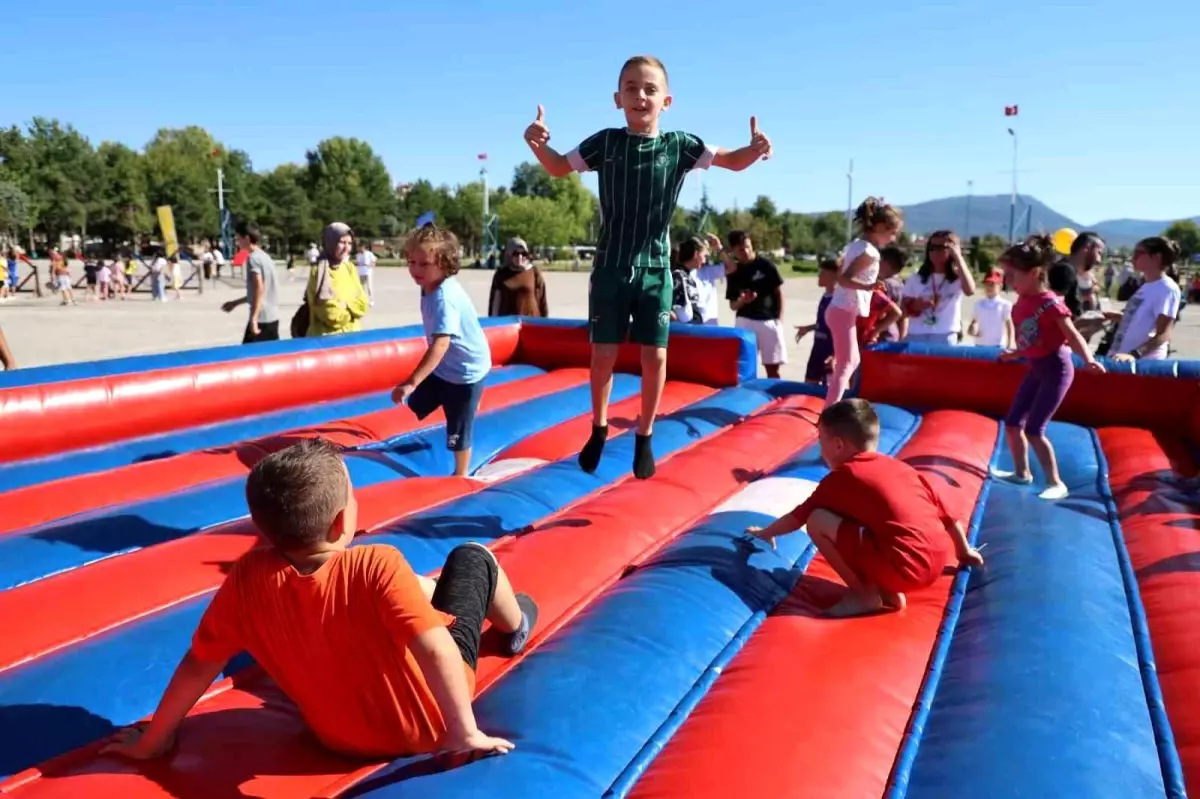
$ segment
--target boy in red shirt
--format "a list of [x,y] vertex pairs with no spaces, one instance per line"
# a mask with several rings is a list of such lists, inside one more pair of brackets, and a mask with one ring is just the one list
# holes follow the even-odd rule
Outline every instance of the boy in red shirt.
[[905,592],[928,587],[940,576],[945,564],[945,548],[942,536],[948,533],[953,541],[960,566],[981,566],[984,558],[970,545],[962,524],[948,514],[936,492],[916,469],[877,450],[880,425],[877,415],[868,401],[856,398],[837,402],[823,411],[817,424],[821,454],[831,470],[804,503],[766,528],[749,528],[746,532],[774,543],[774,538],[805,526],[815,546],[846,584],[850,593],[825,613],[832,617],[845,617],[905,608]]
[[511,656],[522,651],[536,622],[536,607],[527,596],[515,593],[492,553],[478,544],[461,545],[451,552],[437,581],[416,575],[396,548],[385,545],[348,546],[356,534],[357,510],[349,475],[335,447],[315,438],[268,456],[253,468],[245,487],[252,520],[273,546],[248,552],[235,564],[201,620],[190,649],[173,676],[149,725],[125,730],[107,750],[144,760],[168,752],[180,723],[236,653],[247,651],[297,706],[318,739],[329,748],[350,756],[380,759],[443,750],[506,754],[514,744],[479,731],[471,706],[481,633],[485,618],[504,634],[504,650]]
[[869,311],[868,316],[857,318],[857,333],[860,347],[872,345],[878,342],[885,332],[902,318],[902,312],[899,306],[889,298],[885,291],[877,289],[871,293]]

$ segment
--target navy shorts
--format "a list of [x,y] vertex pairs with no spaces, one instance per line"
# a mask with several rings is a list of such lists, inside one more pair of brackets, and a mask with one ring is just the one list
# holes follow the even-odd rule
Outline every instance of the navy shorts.
[[408,406],[419,419],[423,419],[439,408],[443,410],[446,422],[447,448],[451,451],[464,451],[471,448],[475,417],[483,387],[483,380],[467,384],[453,383],[431,374],[416,387],[408,399]]

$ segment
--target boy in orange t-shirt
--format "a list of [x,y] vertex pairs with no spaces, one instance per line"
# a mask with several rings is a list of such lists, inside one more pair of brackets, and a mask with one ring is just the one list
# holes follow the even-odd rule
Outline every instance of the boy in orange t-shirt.
[[806,526],[813,543],[849,588],[849,594],[825,613],[830,616],[843,617],[905,608],[905,592],[931,586],[942,572],[946,560],[944,534],[951,536],[960,566],[982,566],[982,555],[969,544],[963,525],[948,514],[935,490],[916,469],[904,462],[876,451],[881,424],[869,401],[856,398],[838,402],[823,410],[817,425],[821,455],[831,469],[804,503],[766,528],[748,528],[747,533],[774,542],[774,538]]
[[312,438],[269,456],[254,467],[245,487],[252,520],[273,546],[249,551],[234,566],[198,625],[191,648],[174,674],[149,725],[126,730],[107,749],[139,759],[156,757],[171,749],[177,727],[234,655],[246,650],[294,702],[318,738],[330,749],[356,757],[385,758],[444,750],[507,754],[514,744],[479,731],[470,705],[484,619],[504,633],[504,647],[509,656],[522,652],[536,622],[536,607],[529,597],[515,593],[492,553],[479,544],[465,544],[452,550],[437,581],[415,574],[396,548],[385,545],[348,546],[356,533],[357,507],[348,473],[336,448],[324,441]]

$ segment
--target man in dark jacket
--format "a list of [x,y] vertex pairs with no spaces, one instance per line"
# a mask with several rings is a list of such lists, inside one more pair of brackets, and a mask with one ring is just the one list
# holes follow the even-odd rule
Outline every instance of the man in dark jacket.
[[1079,272],[1093,269],[1102,263],[1105,246],[1103,239],[1095,232],[1086,231],[1079,234],[1072,243],[1069,256],[1051,266],[1047,275],[1050,289],[1063,298],[1064,304],[1070,312],[1085,340],[1090,339],[1103,325],[1103,319],[1093,319],[1079,320],[1083,310],[1078,277]]

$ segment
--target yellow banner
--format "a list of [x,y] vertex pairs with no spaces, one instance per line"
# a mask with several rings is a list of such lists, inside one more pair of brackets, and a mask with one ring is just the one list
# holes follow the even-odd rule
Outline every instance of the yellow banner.
[[166,247],[166,255],[168,258],[179,254],[179,245],[171,206],[159,206],[156,210],[163,241]]

